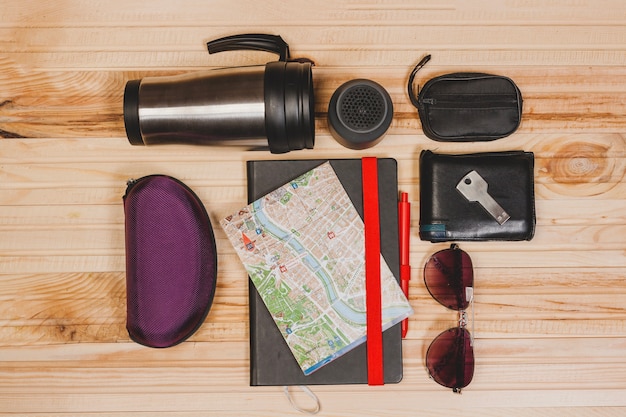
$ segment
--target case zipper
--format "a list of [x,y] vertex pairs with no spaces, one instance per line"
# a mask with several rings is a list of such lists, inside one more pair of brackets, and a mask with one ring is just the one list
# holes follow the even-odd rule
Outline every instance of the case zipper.
[[128,195],[132,188],[138,183],[140,179],[130,178],[132,179],[127,180],[126,185],[126,189],[123,198],[125,199]]

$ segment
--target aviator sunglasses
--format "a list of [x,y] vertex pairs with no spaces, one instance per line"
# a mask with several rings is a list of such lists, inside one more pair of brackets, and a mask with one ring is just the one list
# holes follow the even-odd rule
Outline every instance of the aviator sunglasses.
[[474,371],[473,339],[470,333],[466,328],[467,322],[467,309],[473,301],[473,268],[471,259],[468,254],[459,248],[457,244],[452,244],[449,249],[442,250],[432,255],[427,262],[424,268],[424,280],[427,288],[433,298],[445,307],[459,312],[459,326],[445,331],[438,335],[431,343],[426,354],[426,366],[432,379],[441,385],[451,389],[458,393],[471,382]]

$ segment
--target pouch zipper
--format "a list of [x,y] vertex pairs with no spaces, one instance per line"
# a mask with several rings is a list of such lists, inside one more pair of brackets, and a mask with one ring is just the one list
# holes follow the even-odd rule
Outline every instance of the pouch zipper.
[[[482,96],[473,94],[447,94],[450,96],[471,98],[465,102],[469,103],[476,103],[476,105],[459,105],[462,101],[461,99],[453,100],[440,99],[429,97],[418,98],[417,108],[422,107],[426,104],[431,105],[439,105],[444,108],[453,108],[455,104],[459,108],[478,108],[505,107],[520,102],[520,92],[513,83],[515,93],[502,93],[486,94]],[[446,75],[434,78],[430,80],[424,85],[424,89],[429,89],[431,83],[435,83],[445,81],[474,81],[494,77],[500,77],[491,74],[479,73],[459,73],[453,77]],[[501,97],[508,97],[508,99],[498,100],[489,103],[487,99],[498,98]],[[488,106],[484,105],[480,105],[481,102],[490,104]]]
[[[456,107],[461,108],[484,108],[507,107],[518,102],[517,98],[509,94],[500,95],[496,94],[492,95],[478,96],[470,94],[460,94],[456,96],[461,99],[454,100],[448,99],[428,98],[424,98],[421,100],[421,104],[427,104],[431,106],[435,106],[445,108],[452,108]],[[463,97],[467,97],[467,100],[463,100]],[[494,98],[498,98],[498,100],[493,100]],[[508,99],[504,97],[509,97]]]

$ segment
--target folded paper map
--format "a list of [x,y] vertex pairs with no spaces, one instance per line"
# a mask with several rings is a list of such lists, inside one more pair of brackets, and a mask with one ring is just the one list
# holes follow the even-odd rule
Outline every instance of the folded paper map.
[[[365,341],[366,333],[364,227],[363,223],[330,164],[326,162],[227,217],[220,222],[290,349],[306,376]],[[381,278],[383,331],[412,314],[410,305],[384,259],[381,256]]]

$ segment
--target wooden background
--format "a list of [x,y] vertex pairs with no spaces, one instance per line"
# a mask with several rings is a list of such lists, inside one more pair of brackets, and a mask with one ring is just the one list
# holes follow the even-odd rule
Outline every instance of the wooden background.
[[[626,406],[626,3],[619,0],[474,0],[431,0],[269,1],[203,0],[154,1],[4,0],[0,18],[0,414],[86,416],[267,416],[300,415],[291,409],[280,388],[248,387],[247,277],[217,221],[246,203],[245,161],[252,159],[320,158],[378,156],[398,159],[400,188],[412,196],[411,302],[415,309],[404,346],[405,379],[399,384],[381,387],[351,386],[314,387],[322,403],[321,416],[624,416]],[[275,58],[266,53],[234,52],[208,56],[204,41],[246,31],[279,34],[291,45],[292,55],[315,60],[316,149],[280,155],[213,147],[169,146],[152,148],[130,147],[124,134],[122,96],[126,81],[152,75],[186,72],[225,66],[260,64]],[[418,154],[425,149],[451,153],[519,149],[536,153],[537,233],[531,242],[461,244],[475,263],[475,380],[459,397],[430,380],[424,367],[424,353],[433,337],[455,323],[456,314],[435,303],[424,288],[421,267],[431,253],[446,246],[418,241]],[[155,173],[171,174],[187,183],[203,200],[216,230],[219,261],[219,279],[214,305],[205,323],[189,341],[171,349],[154,350],[131,343],[125,330],[124,222],[121,199],[127,179]],[[404,89],[411,67],[427,52],[434,59],[418,74],[421,81],[449,71],[485,71],[511,76],[521,88],[525,100],[522,126],[513,136],[490,143],[443,144],[426,139]],[[343,82],[360,77],[376,80],[390,92],[395,106],[393,126],[378,147],[354,152],[337,144],[327,131],[326,108],[333,91]]]

